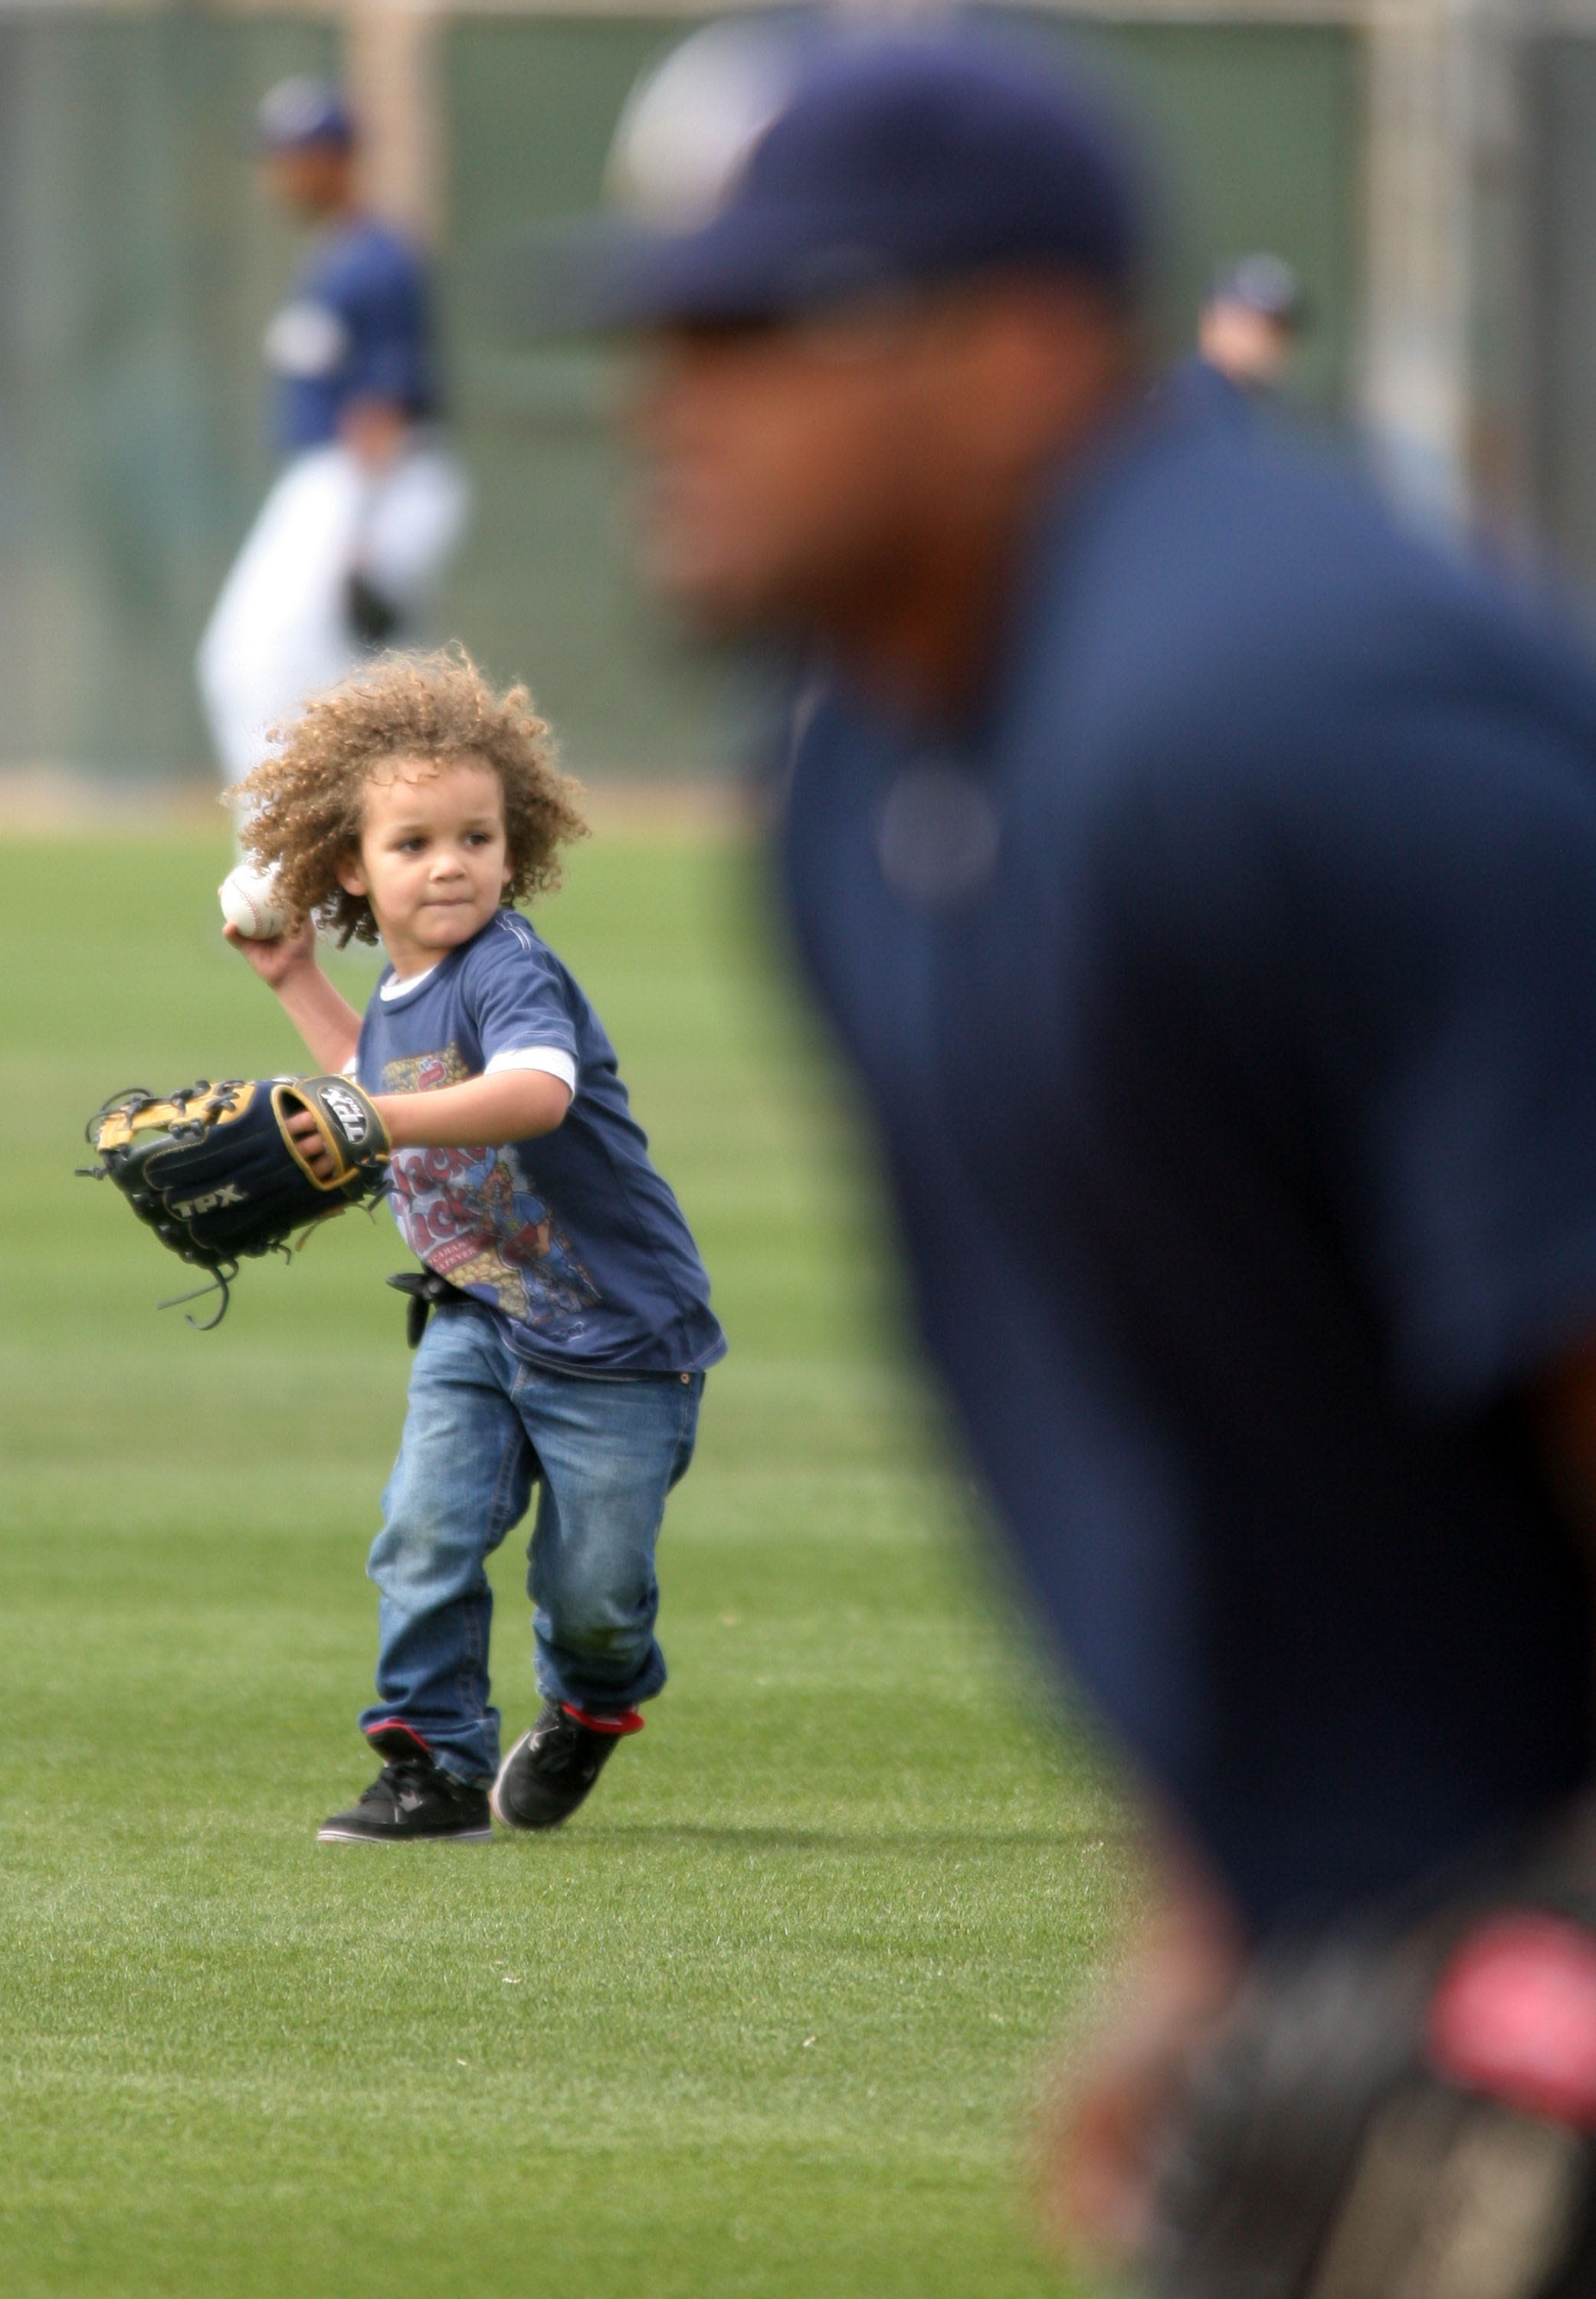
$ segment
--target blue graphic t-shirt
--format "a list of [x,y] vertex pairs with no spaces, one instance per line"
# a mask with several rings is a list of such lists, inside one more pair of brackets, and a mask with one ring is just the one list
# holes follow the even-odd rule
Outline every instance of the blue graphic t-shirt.
[[353,399],[370,397],[393,402],[417,420],[436,413],[427,278],[423,258],[407,239],[373,219],[360,216],[322,237],[267,331],[264,354],[275,382],[274,426],[277,448],[290,453],[327,444],[335,438],[342,410]]
[[362,1025],[354,1072],[373,1094],[433,1091],[504,1069],[539,1069],[562,1078],[575,1091],[565,1122],[550,1133],[500,1147],[403,1148],[393,1154],[389,1195],[402,1235],[427,1266],[494,1310],[504,1320],[511,1346],[524,1357],[568,1372],[634,1374],[699,1371],[724,1357],[726,1343],[709,1306],[709,1281],[674,1195],[650,1163],[605,1031],[578,984],[522,916],[503,909],[475,937],[426,974],[402,982],[385,969]]

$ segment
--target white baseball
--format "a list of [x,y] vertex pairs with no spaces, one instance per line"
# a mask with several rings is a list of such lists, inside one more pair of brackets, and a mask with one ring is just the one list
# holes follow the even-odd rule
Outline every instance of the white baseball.
[[258,870],[249,864],[239,864],[228,875],[218,891],[220,908],[226,921],[246,939],[273,939],[283,934],[288,922],[286,914],[277,900],[276,876]]

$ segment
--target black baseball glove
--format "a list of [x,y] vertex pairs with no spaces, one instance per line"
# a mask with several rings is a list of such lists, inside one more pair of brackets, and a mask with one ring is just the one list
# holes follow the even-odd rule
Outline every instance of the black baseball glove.
[[1156,2208],[1152,2282],[1161,2299],[1590,2299],[1596,2291],[1596,1813],[1584,1807],[1528,1855],[1504,1860],[1422,1921],[1390,1924],[1273,1949],[1260,1956],[1216,2043],[1198,2067],[1167,2153]]
[[346,577],[344,587],[344,610],[351,635],[360,646],[375,651],[389,643],[400,629],[402,618],[395,604],[357,569]]
[[[318,1077],[198,1084],[161,1099],[136,1088],[114,1095],[91,1117],[86,1133],[100,1161],[87,1172],[114,1182],[134,1210],[181,1259],[207,1270],[223,1297],[213,1326],[226,1311],[229,1285],[243,1257],[288,1249],[291,1239],[326,1216],[381,1191],[391,1148],[386,1129],[372,1100],[346,1076]],[[314,1173],[287,1129],[290,1116],[308,1111],[334,1164],[330,1179]]]

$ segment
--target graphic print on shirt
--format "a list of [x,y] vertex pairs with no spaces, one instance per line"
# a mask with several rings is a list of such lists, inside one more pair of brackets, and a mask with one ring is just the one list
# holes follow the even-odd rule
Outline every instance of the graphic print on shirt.
[[[524,1166],[515,1145],[399,1150],[391,1159],[391,1195],[401,1232],[419,1258],[453,1284],[487,1294],[502,1315],[555,1338],[574,1336],[583,1330],[583,1312],[598,1305],[601,1297],[565,1232]],[[435,1091],[474,1075],[456,1045],[438,1052],[392,1060],[383,1069],[385,1091]]]

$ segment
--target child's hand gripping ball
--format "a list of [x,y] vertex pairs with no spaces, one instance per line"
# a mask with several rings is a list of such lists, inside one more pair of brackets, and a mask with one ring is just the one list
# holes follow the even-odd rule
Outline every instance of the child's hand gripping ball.
[[246,940],[274,940],[283,935],[288,924],[287,914],[277,900],[275,876],[242,862],[230,872],[219,889],[219,900],[225,921]]

